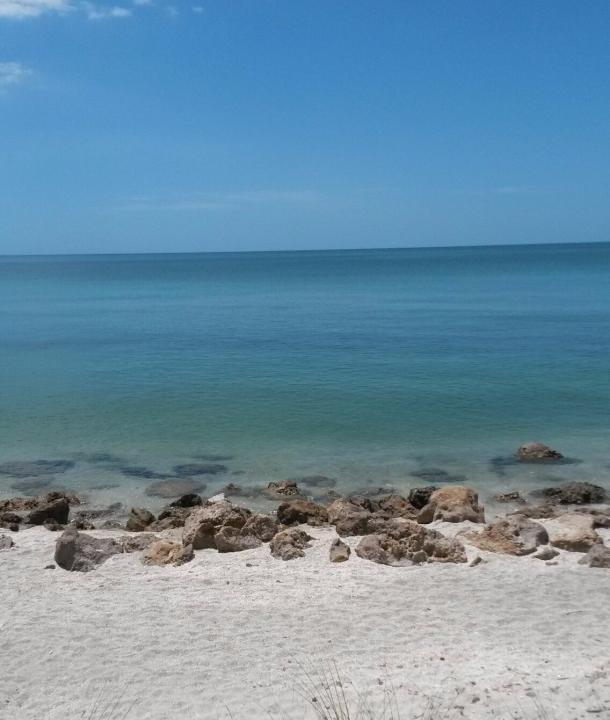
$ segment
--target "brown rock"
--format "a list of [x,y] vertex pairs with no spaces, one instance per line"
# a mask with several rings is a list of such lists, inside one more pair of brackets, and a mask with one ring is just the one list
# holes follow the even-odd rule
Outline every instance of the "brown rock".
[[52,520],[61,525],[67,524],[69,515],[69,504],[65,498],[61,498],[50,502],[42,503],[35,509],[31,511],[27,517],[26,522],[32,525],[43,525],[45,521]]
[[320,525],[328,521],[328,514],[326,508],[313,502],[302,499],[296,499],[283,502],[277,507],[277,516],[278,520],[281,524],[288,525],[306,523],[313,525]]
[[365,505],[359,503],[357,498],[341,498],[334,501],[327,509],[327,514],[329,522],[334,525],[338,534],[342,536],[365,535],[368,531],[368,524],[371,517],[371,503],[367,500]]
[[593,528],[594,519],[592,515],[581,513],[568,513],[546,521],[545,525],[549,535],[550,544],[561,549],[577,552],[586,552],[597,543],[601,542],[601,538]]
[[434,485],[428,485],[421,487],[417,487],[410,490],[408,499],[412,506],[419,510],[423,508],[429,501],[432,494],[440,488]]
[[309,541],[314,539],[301,529],[295,528],[289,528],[276,534],[270,544],[270,549],[272,556],[284,560],[289,560],[304,556],[304,549],[310,547]]
[[155,521],[155,517],[151,512],[144,508],[131,508],[126,525],[126,530],[133,532],[139,532],[144,530]]
[[545,561],[553,560],[553,558],[560,554],[559,552],[551,547],[545,546],[540,549],[533,557]]
[[520,461],[530,462],[544,461],[562,459],[564,457],[561,453],[539,442],[529,442],[520,446],[515,454]]
[[443,487],[433,493],[428,503],[419,513],[417,519],[419,523],[426,524],[438,520],[449,522],[471,521],[477,523],[485,523],[483,507],[479,506],[477,493],[469,487],[455,485]]
[[155,542],[151,543],[142,556],[142,563],[146,565],[155,565],[160,566],[172,564],[175,565],[181,565],[188,562],[193,559],[194,555],[192,545],[183,546],[182,544],[166,540],[158,540]]
[[219,553],[230,552],[237,552],[256,548],[263,544],[260,539],[244,531],[244,528],[239,529],[231,526],[223,526],[216,534],[214,538],[215,544]]
[[185,523],[183,533],[183,545],[192,545],[194,549],[215,548],[215,536],[223,525],[241,529],[251,514],[249,510],[232,505],[229,501],[221,500],[217,502],[208,502],[201,507],[193,509]]
[[146,490],[146,495],[153,496],[169,499],[178,498],[188,494],[193,494],[205,489],[206,484],[198,480],[184,479],[165,479],[150,484]]
[[526,504],[526,500],[522,497],[518,491],[509,491],[511,492],[500,493],[493,496],[493,498],[496,502],[505,503],[510,503],[522,505],[522,504]]
[[113,539],[101,538],[96,538],[80,533],[74,528],[70,527],[65,530],[56,542],[55,561],[61,568],[71,571],[88,572],[105,562],[110,557],[123,551],[121,545]]
[[456,562],[461,563],[467,561],[464,547],[457,539],[447,538],[435,531],[424,528],[416,522],[400,518],[389,521],[388,530],[384,533],[365,536],[360,542],[356,549],[357,556],[377,563],[395,566],[400,566],[418,564],[425,562]]
[[152,533],[143,533],[132,536],[125,535],[116,539],[116,542],[121,546],[122,552],[127,553],[139,552],[148,548],[153,542],[157,542],[160,538]]
[[331,545],[329,555],[330,562],[337,563],[345,562],[349,559],[351,552],[350,547],[339,538],[336,538]]
[[242,529],[244,534],[253,536],[264,542],[270,542],[278,531],[278,521],[272,516],[256,513],[251,515],[246,521]]
[[513,515],[496,520],[489,524],[481,531],[467,531],[461,534],[468,542],[483,550],[520,556],[533,553],[541,545],[545,545],[549,540],[547,532],[542,525],[520,515]]
[[270,482],[264,492],[264,494],[273,499],[278,499],[282,500],[286,497],[300,496],[301,494],[295,480],[286,480],[285,481],[275,482]]
[[536,492],[548,500],[546,502],[564,504],[589,504],[602,503],[606,498],[606,492],[604,488],[587,482],[569,482],[555,487],[545,488]]

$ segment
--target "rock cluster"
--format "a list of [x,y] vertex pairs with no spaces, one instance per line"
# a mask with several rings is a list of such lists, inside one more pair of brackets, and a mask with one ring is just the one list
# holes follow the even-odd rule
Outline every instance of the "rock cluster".
[[546,545],[549,541],[548,533],[543,526],[536,522],[521,515],[516,514],[495,521],[489,524],[481,532],[467,531],[461,534],[469,543],[483,550],[500,553],[515,555],[525,555],[533,553],[542,545]]

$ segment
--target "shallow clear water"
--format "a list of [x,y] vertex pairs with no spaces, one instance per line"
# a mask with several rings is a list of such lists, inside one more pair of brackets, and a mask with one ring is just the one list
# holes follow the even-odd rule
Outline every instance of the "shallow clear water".
[[[410,472],[432,466],[465,476],[485,494],[500,487],[532,487],[554,481],[547,476],[586,479],[610,485],[610,244],[472,248],[178,255],[0,258],[0,461],[77,458],[76,468],[54,478],[53,485],[80,489],[111,483],[121,487],[90,491],[93,500],[121,499],[141,503],[149,480],[124,476],[119,463],[87,462],[80,453],[112,453],[129,465],[143,465],[159,473],[202,454],[228,455],[227,473],[207,478],[208,494],[230,481],[246,485],[314,473],[336,477],[341,489],[357,489],[372,483],[404,488],[423,483]],[[489,465],[490,457],[510,455],[519,443],[538,438],[585,462],[556,468],[518,466],[500,478]],[[0,475],[0,495],[14,495],[14,478]]]

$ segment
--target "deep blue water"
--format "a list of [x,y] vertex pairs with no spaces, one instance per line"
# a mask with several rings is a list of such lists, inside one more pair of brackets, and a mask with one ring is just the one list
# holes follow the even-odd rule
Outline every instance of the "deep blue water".
[[[0,460],[75,457],[78,453],[107,452],[163,472],[197,454],[216,453],[232,456],[227,475],[210,480],[211,489],[226,483],[236,469],[243,485],[311,473],[329,474],[351,489],[372,482],[402,487],[418,483],[409,473],[430,465],[464,473],[478,487],[537,482],[547,470],[511,470],[507,480],[490,471],[489,457],[510,454],[522,440],[541,439],[586,462],[557,472],[607,483],[610,472],[610,244],[471,248],[178,255],[0,257]],[[111,480],[133,499],[148,482],[125,477],[118,469],[82,461],[56,484],[84,487]],[[0,477],[0,494],[13,494],[11,477]]]

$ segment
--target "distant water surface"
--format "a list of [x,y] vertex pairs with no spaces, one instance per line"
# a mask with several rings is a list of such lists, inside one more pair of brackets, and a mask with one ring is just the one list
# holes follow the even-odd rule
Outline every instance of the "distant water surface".
[[[125,475],[121,466],[140,466],[161,474],[173,474],[172,466],[205,455],[226,457],[227,472],[205,478],[210,493],[231,482],[254,486],[289,477],[322,473],[337,480],[340,491],[385,484],[401,490],[423,482],[413,472],[434,468],[466,477],[484,493],[500,487],[526,487],[577,477],[610,485],[610,243],[536,246],[353,251],[0,258],[0,460],[74,459],[76,466],[48,483],[90,491],[94,499],[118,498],[142,504],[149,479]],[[538,438],[583,461],[574,466],[494,469],[490,458],[510,455],[519,443]],[[0,495],[14,495],[14,476],[0,475]],[[111,490],[90,490],[103,485],[119,485]]]

